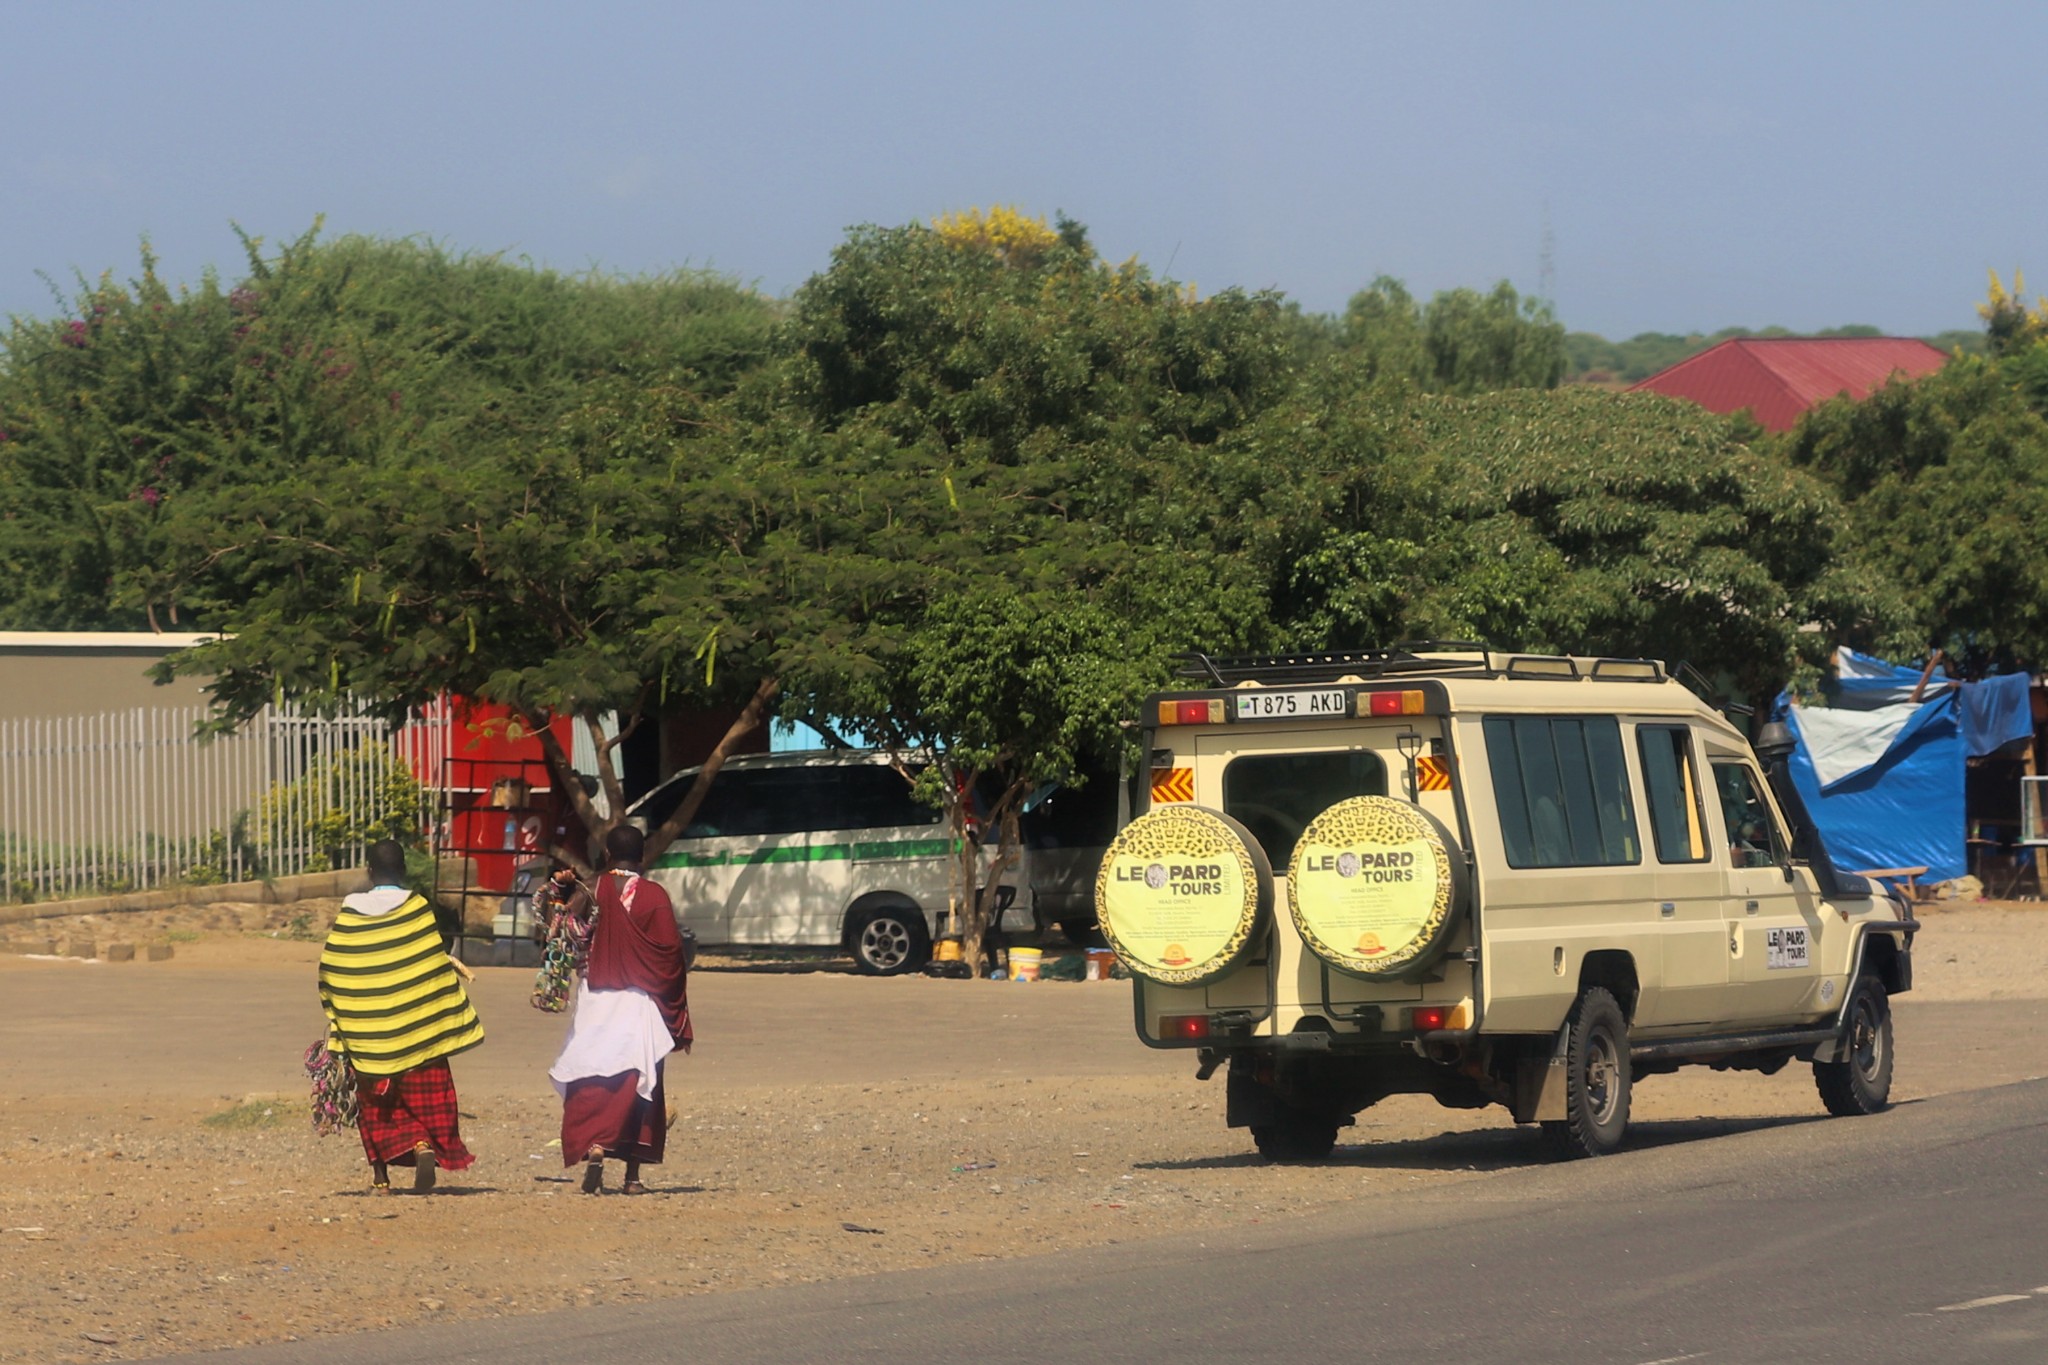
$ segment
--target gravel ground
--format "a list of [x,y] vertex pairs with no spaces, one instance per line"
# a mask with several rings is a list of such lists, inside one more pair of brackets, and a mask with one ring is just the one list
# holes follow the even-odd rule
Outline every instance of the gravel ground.
[[[115,932],[176,946],[171,962],[93,963],[0,956],[0,1157],[0,1360],[117,1360],[459,1317],[524,1313],[1039,1252],[1284,1217],[1395,1189],[1455,1184],[1544,1157],[1501,1111],[1462,1112],[1401,1096],[1367,1111],[1329,1164],[1268,1167],[1222,1122],[1222,1083],[1195,1084],[1190,1057],[1146,1050],[1131,1037],[1125,985],[959,983],[708,968],[692,982],[703,1045],[671,1063],[672,1147],[646,1198],[583,1198],[560,1163],[556,1107],[542,1077],[561,1023],[523,1007],[528,973],[485,970],[475,991],[493,1040],[455,1063],[474,1169],[444,1176],[437,1196],[372,1199],[355,1135],[315,1138],[296,1081],[296,1052],[318,1032],[310,943],[289,936],[308,903],[282,907],[212,906],[120,920]],[[2048,916],[2036,907],[1932,910],[1916,956],[1920,988],[1902,1005],[1900,1099],[2020,1078],[2040,1059],[1995,1047],[1935,1057],[1914,1049],[1912,1008],[1930,1002],[2038,1000]],[[1804,1067],[1766,1078],[1693,1070],[1646,1082],[1636,1096],[1637,1144],[1677,1141],[1820,1113]]]

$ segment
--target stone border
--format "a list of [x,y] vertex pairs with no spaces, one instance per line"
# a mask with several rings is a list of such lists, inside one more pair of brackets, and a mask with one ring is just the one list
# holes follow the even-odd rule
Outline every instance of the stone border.
[[160,910],[181,906],[229,902],[288,904],[302,899],[339,897],[364,888],[364,872],[359,868],[234,883],[180,886],[120,895],[0,906],[0,926],[87,915]]

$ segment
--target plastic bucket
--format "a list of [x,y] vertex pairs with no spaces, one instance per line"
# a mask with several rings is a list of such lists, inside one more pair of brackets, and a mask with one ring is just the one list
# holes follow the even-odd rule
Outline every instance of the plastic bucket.
[[1090,948],[1086,954],[1085,979],[1091,981],[1100,981],[1112,979],[1114,956],[1113,950]]
[[1014,947],[1009,950],[1010,970],[1013,979],[1021,981],[1035,981],[1039,979],[1042,956],[1042,950],[1037,948]]

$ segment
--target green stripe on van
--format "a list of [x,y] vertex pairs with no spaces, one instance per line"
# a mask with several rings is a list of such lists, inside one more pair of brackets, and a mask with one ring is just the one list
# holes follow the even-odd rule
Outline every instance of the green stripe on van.
[[854,860],[865,861],[898,860],[946,856],[955,851],[956,841],[944,838],[915,840],[875,841],[771,847],[740,854],[700,854],[685,852],[665,852],[653,863],[656,868],[697,868],[733,865],[760,865]]

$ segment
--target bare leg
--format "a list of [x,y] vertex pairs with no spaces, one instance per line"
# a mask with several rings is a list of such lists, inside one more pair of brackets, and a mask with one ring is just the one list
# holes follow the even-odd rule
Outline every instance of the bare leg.
[[372,1195],[388,1195],[390,1191],[387,1163],[383,1161],[372,1161],[373,1182],[371,1190]]
[[625,1165],[625,1172],[621,1192],[631,1195],[647,1193],[646,1186],[640,1181],[640,1163],[636,1160],[628,1160]]

